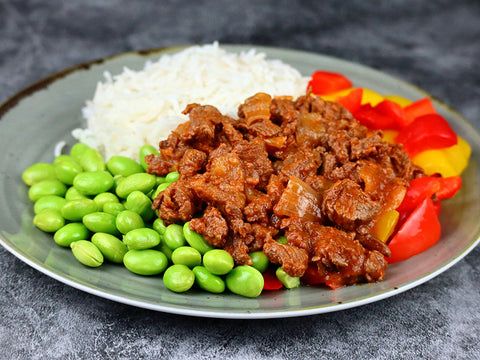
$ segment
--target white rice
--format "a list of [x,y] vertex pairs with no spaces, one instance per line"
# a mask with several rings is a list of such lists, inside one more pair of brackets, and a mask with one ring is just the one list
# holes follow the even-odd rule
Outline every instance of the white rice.
[[178,53],[163,56],[156,62],[147,62],[143,70],[137,72],[125,67],[121,74],[113,76],[108,72],[104,73],[105,81],[98,83],[93,99],[87,102],[83,110],[83,116],[86,121],[86,129],[74,129],[72,133],[76,139],[97,149],[108,159],[114,155],[123,155],[137,160],[139,148],[146,143],[157,147],[159,141],[165,138],[178,124],[187,120],[186,116],[181,113],[188,104],[193,103],[208,104],[216,107],[224,114],[236,117],[238,106],[248,97],[258,92],[264,92],[272,95],[290,95],[296,97],[304,93],[308,80],[292,67],[278,60],[267,60],[265,53],[258,53],[253,50],[238,54],[230,53],[219,47],[218,42],[207,45],[190,47]]

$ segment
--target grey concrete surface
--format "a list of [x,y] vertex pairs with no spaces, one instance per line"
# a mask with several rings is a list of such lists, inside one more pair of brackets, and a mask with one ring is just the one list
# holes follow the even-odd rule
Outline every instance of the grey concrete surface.
[[[318,52],[362,63],[414,83],[458,110],[480,130],[480,3],[476,1],[304,1],[155,1],[99,0],[71,1],[37,0],[2,0],[0,4],[0,103],[31,83],[64,68],[83,62],[126,51],[174,45],[212,42],[269,45]],[[480,248],[476,249],[457,265],[425,284],[389,299],[345,311],[307,317],[271,320],[235,321],[193,318],[149,311],[105,300],[69,287],[38,272],[0,247],[0,359],[367,359],[480,359]]]

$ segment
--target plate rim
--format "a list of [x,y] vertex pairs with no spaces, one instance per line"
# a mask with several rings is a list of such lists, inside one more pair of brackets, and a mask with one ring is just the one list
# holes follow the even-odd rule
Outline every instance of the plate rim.
[[[226,312],[189,309],[167,305],[155,304],[145,300],[141,301],[125,297],[96,289],[94,286],[70,279],[67,275],[58,274],[31,258],[11,243],[0,233],[0,243],[6,250],[25,263],[43,274],[74,288],[109,300],[141,308],[186,316],[232,319],[254,319],[283,318],[314,315],[344,310],[378,301],[400,294],[426,282],[446,271],[465,257],[480,243],[480,230],[479,228],[472,241],[462,249],[460,253],[449,259],[439,267],[398,287],[387,288],[373,295],[349,300],[342,303],[333,302],[323,305],[298,309],[265,311],[261,312],[237,311]],[[46,89],[50,84],[71,74],[127,56],[138,56],[147,61],[149,56],[175,52],[194,45],[181,45],[123,52],[71,66],[40,79],[15,93],[0,105],[0,121],[9,111],[17,106],[25,99],[39,91]],[[270,46],[238,44],[221,44],[221,48],[230,49],[245,50],[254,49],[258,52],[273,51],[287,52],[298,55],[319,56],[334,61],[338,61],[374,72],[381,76],[386,76],[391,79],[424,94],[432,99],[436,105],[440,105],[447,111],[453,113],[466,125],[480,136],[478,130],[459,112],[419,87],[402,79],[360,63],[316,52]]]

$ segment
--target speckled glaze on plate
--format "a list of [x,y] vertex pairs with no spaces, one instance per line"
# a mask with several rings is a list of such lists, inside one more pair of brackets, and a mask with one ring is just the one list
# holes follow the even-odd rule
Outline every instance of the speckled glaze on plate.
[[[441,216],[442,236],[439,242],[429,250],[406,261],[389,266],[384,282],[351,286],[336,290],[304,286],[293,290],[269,291],[254,299],[245,298],[228,293],[216,295],[194,290],[181,294],[171,292],[165,288],[160,277],[143,277],[132,274],[122,266],[106,264],[96,269],[87,268],[76,261],[70,250],[56,246],[51,235],[42,232],[33,226],[33,206],[27,197],[28,189],[21,180],[21,174],[26,167],[37,162],[52,162],[54,147],[61,140],[72,143],[71,130],[82,125],[81,110],[86,100],[92,98],[97,82],[103,80],[103,72],[107,70],[114,74],[121,72],[124,66],[137,70],[142,69],[146,60],[156,60],[164,53],[178,51],[181,47],[123,54],[71,68],[38,82],[14,96],[0,107],[0,209],[0,242],[8,251],[39,271],[68,285],[98,296],[139,307],[184,315],[223,318],[276,318],[317,314],[341,310],[377,301],[400,293],[423,283],[445,271],[463,258],[480,240],[480,167],[480,135],[464,118],[441,103],[434,101],[438,112],[447,118],[456,132],[472,145],[472,156],[469,166],[463,174],[464,185],[456,197],[443,203]],[[299,51],[274,48],[255,47],[258,51],[265,52],[269,58],[278,58],[294,66],[306,75],[317,69],[331,70],[345,74],[358,86],[370,88],[382,94],[397,94],[413,100],[426,96],[425,92],[407,83],[367,67],[331,57]],[[236,52],[252,48],[251,46],[225,45],[225,49]]]

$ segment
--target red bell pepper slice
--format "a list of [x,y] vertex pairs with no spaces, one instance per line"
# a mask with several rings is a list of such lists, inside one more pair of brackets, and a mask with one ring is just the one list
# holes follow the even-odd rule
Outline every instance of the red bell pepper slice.
[[323,276],[319,274],[318,269],[316,264],[310,264],[308,268],[306,270],[304,274],[301,279],[302,282],[308,285],[317,285],[325,282],[325,280]]
[[311,90],[313,94],[322,95],[326,95],[335,93],[335,92],[350,88],[352,87],[352,82],[348,78],[341,74],[332,72],[324,71],[315,71],[312,75],[311,79],[308,85]]
[[403,108],[397,103],[387,99],[376,105],[374,109],[378,112],[393,119],[395,123],[395,128],[401,129],[407,125],[408,121],[407,116]]
[[404,109],[406,115],[408,120],[406,125],[412,122],[418,117],[429,114],[435,114],[436,111],[430,99],[428,98],[424,98],[407,105]]
[[395,119],[389,116],[382,114],[369,104],[364,104],[353,114],[356,119],[363,125],[371,129],[392,129],[396,128],[396,124]]
[[442,199],[447,199],[453,197],[460,189],[462,185],[462,178],[459,176],[453,176],[444,178],[439,177],[438,180],[440,184],[440,190],[436,192],[437,198],[441,200]]
[[414,210],[419,204],[427,198],[430,198],[441,189],[440,183],[438,177],[421,177],[410,181],[409,186],[402,202],[396,210],[400,212],[410,212]]
[[363,94],[363,90],[362,88],[358,88],[353,90],[348,94],[346,96],[338,97],[335,101],[339,103],[346,108],[349,112],[353,114],[361,107],[361,103]]
[[280,281],[276,276],[275,274],[269,271],[267,271],[262,274],[264,279],[264,285],[263,290],[277,290],[283,287],[283,285]]
[[441,228],[433,201],[428,197],[413,211],[391,240],[388,245],[391,251],[391,256],[386,260],[390,263],[393,263],[405,260],[426,250],[435,244],[439,240],[441,232]]
[[416,118],[414,121],[401,130],[395,139],[396,142],[404,144],[404,150],[412,157],[423,151],[428,150],[449,147],[457,144],[457,136],[448,123],[440,114],[428,114]]

